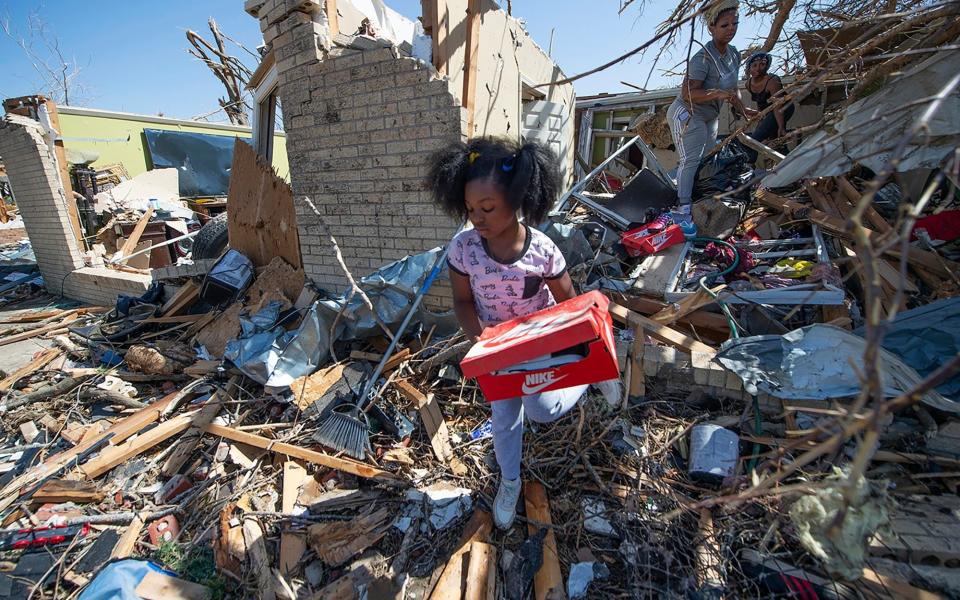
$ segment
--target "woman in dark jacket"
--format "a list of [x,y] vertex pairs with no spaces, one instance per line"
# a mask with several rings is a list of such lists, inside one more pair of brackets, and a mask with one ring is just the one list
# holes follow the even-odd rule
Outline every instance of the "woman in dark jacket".
[[[781,79],[776,75],[768,73],[771,63],[771,58],[769,54],[764,52],[757,52],[750,56],[746,63],[746,70],[748,74],[747,89],[752,100],[756,103],[757,111],[762,111],[770,107],[772,97],[782,92],[783,87]],[[756,141],[764,142],[770,139],[782,137],[787,134],[786,125],[794,113],[795,108],[792,103],[784,107],[775,109],[763,117],[751,135]],[[754,161],[757,154],[753,151],[749,151]]]

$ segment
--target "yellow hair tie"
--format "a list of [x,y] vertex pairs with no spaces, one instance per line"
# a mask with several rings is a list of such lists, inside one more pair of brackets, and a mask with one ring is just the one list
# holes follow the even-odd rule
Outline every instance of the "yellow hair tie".
[[470,152],[468,156],[468,161],[471,166],[480,156],[480,152]]

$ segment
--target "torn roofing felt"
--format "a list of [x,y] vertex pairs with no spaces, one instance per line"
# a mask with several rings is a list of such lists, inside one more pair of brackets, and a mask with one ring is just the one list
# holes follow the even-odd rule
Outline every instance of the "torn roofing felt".
[[820,129],[808,137],[781,162],[763,181],[764,187],[773,188],[786,186],[801,179],[843,175],[857,163],[879,172],[889,157],[889,152],[930,107],[936,96],[952,82],[955,86],[930,118],[925,128],[904,151],[896,169],[901,172],[921,168],[937,168],[947,154],[960,142],[960,100],[955,79],[960,77],[956,66],[960,61],[960,49],[938,51],[928,59],[919,63],[869,96],[850,105],[834,130]]

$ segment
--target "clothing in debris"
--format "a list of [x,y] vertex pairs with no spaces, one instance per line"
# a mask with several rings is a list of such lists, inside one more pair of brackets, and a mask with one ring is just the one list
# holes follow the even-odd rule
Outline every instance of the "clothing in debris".
[[512,260],[502,262],[492,256],[485,240],[475,229],[464,230],[453,239],[448,261],[449,267],[454,271],[469,278],[478,317],[484,327],[496,324],[553,306],[556,302],[547,285],[547,280],[556,279],[563,276],[566,271],[566,264],[562,254],[550,238],[538,230],[524,225],[526,232],[524,246],[520,254]]
[[[678,155],[677,179],[678,199],[681,206],[689,204],[691,200],[696,172],[702,157],[707,148],[715,143],[722,100],[711,100],[690,106],[682,99],[682,89],[668,110],[667,117]],[[740,65],[739,53],[735,47],[728,45],[725,53],[721,55],[712,40],[690,59],[687,70],[687,81],[701,81],[703,90],[717,89],[736,92]]]

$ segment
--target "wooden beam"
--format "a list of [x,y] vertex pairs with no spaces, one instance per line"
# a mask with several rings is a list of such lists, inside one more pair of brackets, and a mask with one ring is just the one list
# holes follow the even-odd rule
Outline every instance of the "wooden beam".
[[331,37],[332,38],[340,33],[339,25],[339,18],[337,10],[337,4],[336,0],[325,0],[325,11],[327,16],[329,32]]
[[[852,234],[847,227],[847,221],[836,217],[832,217],[821,211],[779,196],[766,189],[762,189],[756,194],[761,203],[796,218],[806,218],[815,223],[832,235],[850,241],[854,240]],[[913,264],[934,272],[943,277],[954,277],[956,273],[960,273],[960,264],[944,258],[936,253],[909,246],[908,253],[908,260]],[[895,257],[900,257],[899,245],[896,245],[885,253]],[[881,235],[874,231],[867,228],[867,235],[872,240]]]
[[449,60],[448,41],[450,26],[450,14],[447,0],[424,0],[425,4],[431,4],[430,10],[432,19],[433,63],[439,75],[444,76],[448,75],[448,66]]
[[104,449],[97,457],[86,462],[69,475],[67,479],[76,479],[83,477],[90,479],[94,479],[132,458],[152,448],[162,442],[184,431],[190,427],[193,415],[180,415],[128,440],[122,444]]
[[32,496],[31,501],[39,503],[63,503],[67,502],[84,503],[99,503],[105,498],[105,492],[100,490],[96,484],[85,482],[56,479],[45,482]]
[[178,441],[177,446],[162,466],[161,471],[162,476],[168,478],[180,471],[183,466],[192,456],[202,438],[204,428],[212,422],[219,414],[222,409],[224,400],[232,399],[237,387],[239,376],[234,376],[228,382],[224,390],[215,391],[191,421],[190,428]]
[[[643,296],[628,296],[618,293],[605,294],[618,304],[642,315],[652,315],[669,308],[670,305],[662,301]],[[677,322],[711,330],[722,334],[729,335],[729,325],[723,315],[704,311],[696,311],[678,318]]]
[[462,597],[464,570],[464,558],[469,552],[473,542],[487,540],[492,528],[492,521],[490,513],[480,509],[476,509],[465,527],[454,549],[430,595],[430,600],[439,600],[458,599]]
[[[159,313],[165,317],[179,316],[181,312],[187,308],[195,302],[199,296],[200,286],[192,280],[188,280],[161,308]],[[199,321],[193,324],[198,324]]]
[[[81,253],[87,249],[86,242],[84,238],[76,202],[74,198],[69,172],[69,168],[62,139],[53,141],[64,194],[64,198],[70,223]],[[62,134],[57,106],[53,100],[46,99],[43,103],[46,107],[52,127],[62,138]]]
[[[283,514],[292,515],[295,508],[301,485],[309,478],[306,468],[295,460],[286,460],[283,465],[283,471],[281,509]],[[280,540],[279,567],[281,574],[288,577],[295,574],[301,558],[306,548],[306,537],[301,533],[282,531]]]
[[645,379],[646,374],[643,365],[643,359],[646,334],[642,327],[634,327],[634,340],[629,352],[629,357],[630,363],[629,367],[630,371],[629,388],[628,392],[629,396],[641,398],[646,396]]
[[465,52],[462,105],[467,109],[467,129],[466,134],[468,138],[475,136],[475,101],[478,75],[480,24],[481,0],[468,0],[466,24],[466,43]]
[[244,518],[242,527],[243,537],[247,550],[247,557],[249,561],[249,567],[256,577],[257,587],[255,597],[264,600],[274,600],[276,596],[273,584],[274,579],[271,568],[271,562],[267,551],[264,531],[259,522],[252,518]]
[[133,253],[139,243],[139,240],[153,215],[154,211],[152,207],[148,208],[139,220],[119,251],[120,258],[126,257]]
[[614,318],[635,328],[642,328],[647,334],[662,342],[679,348],[689,352],[698,352],[713,355],[717,354],[715,349],[694,339],[674,329],[655,322],[650,319],[612,302],[609,306],[609,312]]
[[462,477],[467,474],[467,468],[454,454],[450,445],[448,429],[434,394],[425,395],[405,380],[395,383],[402,395],[417,406],[426,431],[430,438],[432,447],[438,459],[447,464],[455,475]]
[[385,483],[394,484],[401,484],[401,479],[392,473],[379,469],[358,461],[335,457],[322,452],[311,450],[287,443],[281,442],[253,434],[214,424],[210,424],[204,428],[207,433],[267,450],[312,463],[347,472],[361,477],[374,479]]
[[528,535],[536,535],[539,531],[539,523],[547,527],[547,533],[543,543],[543,565],[535,575],[534,588],[536,600],[544,600],[548,598],[565,598],[565,589],[558,556],[556,538],[553,530],[549,504],[544,487],[541,483],[534,481],[528,481],[523,484],[526,513],[528,521]]
[[465,595],[463,600],[495,600],[496,596],[497,552],[495,546],[481,541],[474,541],[470,546]]
[[133,519],[124,531],[111,552],[110,560],[114,560],[126,558],[132,555],[145,523],[143,516],[139,513],[136,513]]
[[54,323],[35,329],[21,333],[0,338],[0,346],[2,346],[40,336],[63,328],[69,323],[75,321],[78,317],[75,313],[61,321]]
[[0,381],[0,391],[5,391],[11,388],[16,382],[22,378],[32,374],[41,369],[58,357],[62,355],[62,351],[57,348],[55,349],[48,349],[42,352],[39,356],[17,370],[7,377]]

